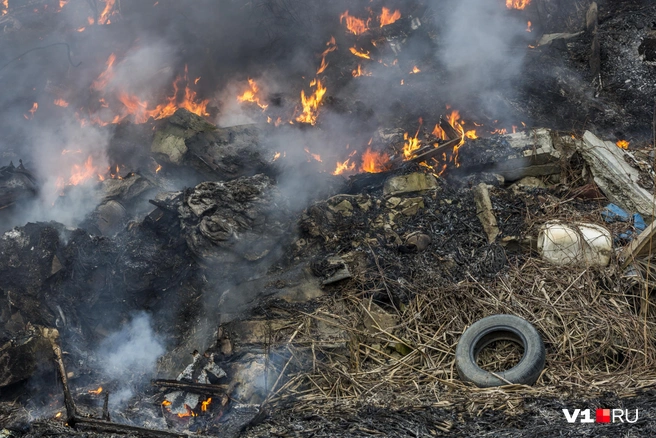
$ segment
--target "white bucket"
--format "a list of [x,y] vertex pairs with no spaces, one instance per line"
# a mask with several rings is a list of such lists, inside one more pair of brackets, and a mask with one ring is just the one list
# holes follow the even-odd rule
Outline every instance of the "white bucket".
[[583,263],[588,266],[605,266],[609,264],[612,252],[612,242],[611,233],[605,228],[595,224],[577,223],[565,225],[559,222],[549,222],[541,228],[538,238],[538,248],[543,258],[557,265],[570,265],[574,263]]

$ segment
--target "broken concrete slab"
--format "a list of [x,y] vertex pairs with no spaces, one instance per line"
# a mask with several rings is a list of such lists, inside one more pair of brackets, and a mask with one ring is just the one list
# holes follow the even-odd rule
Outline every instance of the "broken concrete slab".
[[583,142],[578,149],[590,168],[596,184],[609,200],[630,212],[636,212],[649,217],[653,216],[656,208],[652,194],[638,185],[641,176],[640,172],[628,164],[624,157],[626,153],[623,149],[617,147],[615,143],[601,140],[588,130],[583,137]]

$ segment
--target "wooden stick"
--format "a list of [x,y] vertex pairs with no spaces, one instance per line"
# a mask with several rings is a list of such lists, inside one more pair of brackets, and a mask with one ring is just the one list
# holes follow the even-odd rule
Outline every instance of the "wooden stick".
[[103,411],[102,415],[102,419],[106,421],[111,421],[109,412],[108,407],[109,392],[107,390],[104,395]]
[[55,358],[55,360],[63,387],[64,397],[67,414],[67,418],[69,422],[77,416],[77,409],[68,384],[67,375],[62,357],[61,348],[57,341],[59,334],[56,329],[51,329],[43,328],[42,331],[44,337],[50,340]]
[[154,380],[150,383],[154,386],[185,391],[207,395],[226,395],[230,390],[228,385],[222,385],[204,384],[185,382],[174,380],[168,380],[161,379],[157,380]]

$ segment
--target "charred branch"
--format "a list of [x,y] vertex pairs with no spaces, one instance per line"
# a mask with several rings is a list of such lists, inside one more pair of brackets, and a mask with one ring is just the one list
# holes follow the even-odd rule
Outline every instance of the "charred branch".
[[198,383],[184,382],[176,380],[170,380],[161,379],[152,381],[152,385],[164,389],[172,389],[190,392],[205,395],[217,395],[222,396],[227,395],[230,391],[229,385],[201,384]]

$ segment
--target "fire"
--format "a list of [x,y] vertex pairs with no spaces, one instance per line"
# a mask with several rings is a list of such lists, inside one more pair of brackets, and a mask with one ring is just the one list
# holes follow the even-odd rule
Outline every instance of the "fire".
[[303,150],[308,154],[315,160],[319,162],[322,162],[321,156],[318,154],[311,153],[309,149],[307,147]]
[[335,39],[332,35],[331,38],[326,44],[327,47],[322,54],[322,59],[321,64],[318,70],[317,71],[317,76],[325,71],[329,64],[326,60],[326,56],[330,53],[338,49],[337,48],[337,47]]
[[1,13],[2,15],[6,15],[8,12],[8,0],[2,0],[1,4],[3,9],[2,9]]
[[210,397],[206,400],[201,402],[201,410],[202,412],[206,412],[208,408],[212,401],[212,398]]
[[77,32],[82,32],[87,28],[83,26],[84,27],[79,27],[77,30]]
[[237,97],[237,102],[251,102],[256,104],[265,111],[268,105],[262,103],[258,95],[260,88],[254,80],[249,78],[248,81],[249,85],[249,89],[247,90],[241,95]]
[[469,139],[477,139],[478,137],[476,133],[476,130],[470,130],[465,132],[465,137]]
[[349,32],[353,33],[355,35],[359,35],[364,33],[369,30],[369,26],[372,18],[369,18],[365,21],[356,17],[350,16],[347,9],[344,13],[340,15],[340,23],[344,22]]
[[382,153],[374,151],[369,147],[362,155],[362,165],[360,169],[361,172],[374,173],[379,173],[385,171],[389,162],[389,157],[386,153]]
[[616,142],[616,145],[620,148],[624,149],[628,149],[630,142],[629,142],[625,140],[620,140]]
[[54,418],[56,419],[61,418],[62,414],[62,412],[58,412],[55,416]]
[[71,175],[67,181],[61,180],[57,185],[61,187],[65,185],[78,185],[94,177],[99,174],[98,169],[94,166],[92,157],[90,155],[83,165],[74,164],[71,171]]
[[352,72],[353,77],[366,76],[372,76],[372,73],[362,69],[361,65],[358,65],[357,69],[354,69]]
[[438,125],[440,124],[436,124],[432,132],[433,135],[438,138],[442,140],[446,140],[447,139],[446,134],[443,129]]
[[493,134],[503,135],[507,134],[507,129],[505,128],[498,129],[498,128],[491,132],[491,134],[495,135]]
[[168,406],[172,405],[172,402],[168,401],[169,400],[164,400],[162,403],[163,406]]
[[399,10],[395,10],[392,14],[389,9],[383,6],[382,11],[380,18],[380,27],[384,27],[384,26],[392,24],[401,18],[401,14]]
[[102,393],[103,389],[102,387],[97,388],[99,389],[94,390],[90,390],[87,392],[91,394],[95,394],[97,395],[101,393]]
[[421,72],[421,70],[416,66],[415,65],[410,73],[411,74],[416,74]]
[[531,0],[506,0],[506,7],[509,9],[515,9],[522,10],[526,8],[531,2]]
[[371,59],[369,54],[370,52],[359,51],[356,47],[352,47],[349,49],[351,53],[358,57],[360,57],[366,59]]
[[342,162],[339,162],[338,160],[335,171],[331,174],[336,175],[340,175],[346,172],[351,172],[355,170],[356,164],[355,162],[350,162],[351,158],[349,158]]
[[177,413],[178,417],[182,418],[189,417],[196,417],[197,415],[186,403],[184,406],[187,412],[185,413]]
[[276,152],[274,155],[274,157],[272,161],[276,161],[280,158],[281,154],[280,152]]
[[319,107],[327,90],[322,84],[321,80],[315,79],[310,82],[310,87],[316,87],[316,91],[307,97],[304,90],[301,91],[301,99],[303,110],[301,114],[296,119],[296,121],[313,125],[315,125],[317,120]]
[[421,144],[421,140],[418,138],[422,123],[422,119],[420,119],[420,125],[414,137],[410,137],[407,131],[404,135],[404,139],[405,141],[403,149],[403,153],[406,160],[410,159],[414,154],[414,152],[420,148]]
[[117,11],[113,11],[116,0],[104,0],[105,6],[98,19],[98,24],[103,25],[107,24],[111,24],[110,16],[115,14]]
[[202,77],[199,77],[194,80],[194,85],[197,85],[201,78]]
[[73,154],[82,153],[82,151],[81,149],[73,150],[68,149],[64,149],[63,151],[62,149],[62,155]]
[[209,103],[209,99],[200,101],[197,101],[197,92],[192,90],[188,86],[189,81],[188,78],[188,69],[186,64],[185,66],[185,73],[183,78],[178,77],[177,81],[184,81],[186,85],[185,88],[184,100],[180,103],[180,107],[186,109],[191,112],[197,115],[206,117],[210,115],[206,109]]
[[527,26],[526,32],[532,32],[532,22],[530,21],[528,21]]
[[159,173],[159,172],[162,168],[161,164],[158,164],[158,165],[155,171],[156,174]]
[[99,91],[106,87],[113,76],[113,66],[116,59],[116,55],[112,52],[106,62],[106,68],[92,84],[92,88]]
[[30,115],[24,114],[24,118],[28,120],[33,118],[36,111],[37,111],[38,107],[38,103],[36,102],[34,102],[31,109],[28,111]]
[[60,10],[71,0],[59,0],[59,6]]

